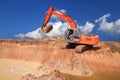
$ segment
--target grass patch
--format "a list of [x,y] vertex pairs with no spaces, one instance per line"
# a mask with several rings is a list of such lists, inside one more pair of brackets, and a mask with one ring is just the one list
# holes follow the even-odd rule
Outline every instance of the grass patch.
[[120,47],[118,47],[115,45],[113,44],[115,43],[109,42],[105,42],[106,45],[110,47],[110,49],[114,52],[120,52]]

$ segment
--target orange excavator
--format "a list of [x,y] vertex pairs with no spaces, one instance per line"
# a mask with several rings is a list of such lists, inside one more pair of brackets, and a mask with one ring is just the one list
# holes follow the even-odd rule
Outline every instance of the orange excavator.
[[66,46],[69,47],[78,45],[82,45],[82,46],[78,48],[81,48],[80,53],[82,49],[82,48],[88,46],[86,47],[91,47],[99,42],[99,36],[97,35],[88,34],[88,35],[82,33],[82,29],[81,31],[79,27],[78,29],[77,26],[75,22],[71,17],[64,13],[59,10],[55,10],[54,12],[54,9],[51,5],[47,12],[42,26],[41,29],[44,33],[48,33],[53,29],[52,25],[47,25],[48,22],[52,15],[53,15],[65,21],[70,24],[71,28],[66,30],[65,32],[66,36],[66,40],[69,44]]

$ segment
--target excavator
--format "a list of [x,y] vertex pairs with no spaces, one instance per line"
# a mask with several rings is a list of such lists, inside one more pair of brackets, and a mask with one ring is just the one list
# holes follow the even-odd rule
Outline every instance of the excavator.
[[66,45],[67,48],[72,47],[76,47],[77,51],[80,52],[81,52],[85,49],[87,49],[93,47],[93,45],[97,44],[99,41],[99,37],[98,35],[88,34],[84,34],[80,28],[77,28],[77,26],[74,20],[69,16],[63,12],[57,9],[58,10],[53,10],[55,9],[51,6],[50,6],[47,12],[42,26],[41,29],[43,33],[49,33],[53,28],[53,26],[51,25],[47,25],[48,22],[52,15],[53,15],[63,20],[64,21],[66,21],[71,27],[71,28],[66,30],[65,33],[65,38],[68,43],[67,47]]

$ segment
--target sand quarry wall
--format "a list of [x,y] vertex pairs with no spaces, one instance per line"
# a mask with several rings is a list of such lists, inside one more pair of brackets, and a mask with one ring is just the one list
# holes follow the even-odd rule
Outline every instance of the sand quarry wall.
[[[99,44],[95,45],[93,49],[85,51],[82,54],[76,53],[74,49],[66,49],[62,46],[65,46],[67,43],[60,37],[54,38],[50,38],[34,40],[1,40],[0,43],[0,58],[5,58],[29,61],[36,62],[38,62],[43,65],[41,66],[39,66],[38,70],[46,70],[45,72],[47,72],[47,70],[51,70],[57,69],[61,71],[61,72],[72,73],[82,75],[86,75],[91,74],[95,71],[101,71],[116,72],[120,72],[120,52],[112,51],[109,46],[108,47],[105,43],[101,42]],[[118,42],[116,45],[119,47],[119,46]]]
[[76,75],[91,75],[93,72],[88,66],[81,58],[79,54],[75,54],[75,51],[72,49],[66,50],[68,49],[61,48],[59,44],[55,45],[53,44],[55,43],[51,44],[52,43],[50,40],[50,44],[48,43],[43,42],[39,44],[35,43],[27,42],[15,41],[11,41],[11,40],[9,41],[2,41],[0,44],[0,56],[1,60],[3,58],[18,60],[21,60],[35,62],[37,62],[41,65],[36,69],[39,71],[43,72],[44,74],[48,74],[52,71],[55,70],[59,70],[61,72],[66,73],[70,73]]

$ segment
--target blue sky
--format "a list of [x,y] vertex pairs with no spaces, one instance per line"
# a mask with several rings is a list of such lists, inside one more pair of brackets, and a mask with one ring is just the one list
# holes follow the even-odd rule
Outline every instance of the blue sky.
[[[92,34],[96,34],[100,36],[100,40],[105,41],[120,41],[120,0],[0,0],[0,38],[15,38],[15,34],[16,35],[22,34],[23,38],[27,33],[33,32],[37,31],[40,26],[42,26],[43,20],[44,20],[45,12],[48,10],[49,6],[53,6],[58,9],[64,9],[66,12],[66,14],[70,15],[76,22],[79,26],[85,27],[85,25],[88,21],[88,25],[91,24],[95,26],[93,27],[91,32]],[[63,21],[62,24],[64,24]],[[30,34],[33,35],[32,33]]]

